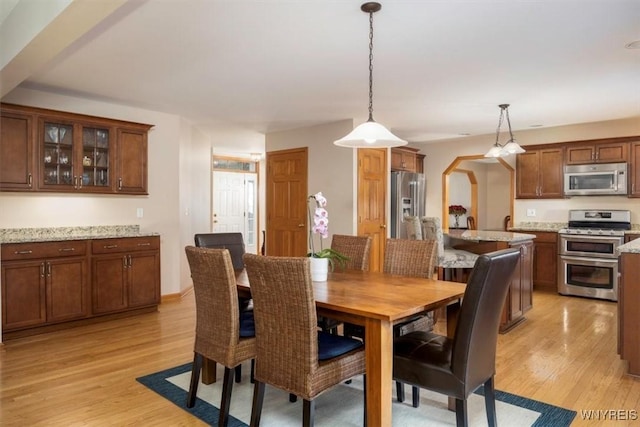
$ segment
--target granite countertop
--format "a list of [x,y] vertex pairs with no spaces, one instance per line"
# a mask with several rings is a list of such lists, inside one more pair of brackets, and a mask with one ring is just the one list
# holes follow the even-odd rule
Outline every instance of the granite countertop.
[[494,231],[472,230],[468,230],[453,237],[467,241],[499,241],[513,243],[536,239],[536,236],[532,234],[517,233],[509,231]]
[[141,232],[138,225],[118,225],[114,226],[93,226],[71,227],[39,228],[26,228],[0,229],[0,244],[55,241],[74,240],[83,240],[103,238],[116,238],[135,237],[158,236],[160,233],[152,232]]
[[617,249],[620,254],[627,253],[636,253],[640,254],[640,238],[631,241],[625,244],[618,247]]
[[509,231],[529,231],[536,232],[534,231],[549,232],[558,232],[559,230],[568,226],[566,222],[562,223],[558,222],[522,222],[514,226],[509,228]]

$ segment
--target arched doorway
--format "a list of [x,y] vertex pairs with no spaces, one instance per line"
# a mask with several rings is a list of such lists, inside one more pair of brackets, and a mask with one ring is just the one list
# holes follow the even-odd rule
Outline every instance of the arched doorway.
[[[449,217],[448,208],[450,204],[450,175],[455,172],[462,170],[469,172],[469,167],[465,168],[460,165],[468,165],[473,164],[470,162],[479,163],[496,163],[496,160],[489,161],[482,155],[475,155],[471,156],[459,156],[446,168],[442,175],[442,225],[444,229],[449,229]],[[515,189],[514,185],[515,181],[515,171],[513,167],[502,158],[497,158],[497,164],[501,164],[508,174],[508,189],[503,196],[509,197],[507,205],[508,212],[504,213],[499,220],[493,222],[502,224],[504,216],[509,215],[513,218]],[[471,197],[470,215],[473,215],[479,228],[481,223],[486,222],[479,213],[479,204],[476,186],[476,195]],[[482,185],[477,183],[476,179],[476,185]],[[483,189],[488,192],[489,189]],[[502,194],[502,191],[497,192]]]

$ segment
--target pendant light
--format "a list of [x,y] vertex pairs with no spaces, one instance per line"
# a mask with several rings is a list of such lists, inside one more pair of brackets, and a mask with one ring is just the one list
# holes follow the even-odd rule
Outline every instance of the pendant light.
[[372,63],[373,59],[373,14],[381,9],[381,4],[376,2],[368,2],[361,5],[361,10],[369,15],[369,85],[369,116],[367,121],[358,126],[346,136],[338,140],[334,141],[335,145],[344,147],[361,148],[396,147],[408,144],[407,142],[397,137],[382,125],[374,121],[373,116],[373,67]]
[[[508,110],[509,104],[500,104],[499,107],[501,109],[498,126],[496,133],[496,140],[494,145],[483,157],[503,157],[512,154],[524,153],[525,151],[515,140],[512,132]],[[506,144],[500,144],[499,142],[500,129],[505,116],[507,121],[509,133],[509,139]]]

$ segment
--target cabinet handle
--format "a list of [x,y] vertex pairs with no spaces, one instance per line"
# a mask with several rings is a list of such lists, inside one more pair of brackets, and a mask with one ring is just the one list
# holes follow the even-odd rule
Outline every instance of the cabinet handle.
[[119,191],[122,190],[122,178],[118,178],[118,189]]
[[112,245],[104,245],[103,248],[106,249],[110,249],[117,248],[118,245],[116,244]]
[[59,249],[59,252],[71,252],[75,251],[75,248],[73,247],[69,248],[63,248]]
[[19,255],[32,254],[32,250],[25,250],[21,251],[15,251],[14,254]]
[[150,242],[145,242],[147,243],[138,243],[137,246],[150,246]]
[[47,262],[46,265],[47,263],[47,276],[50,277],[51,277],[51,264]]
[[41,263],[41,277],[44,278],[45,276],[45,263],[43,263],[45,262]]
[[77,184],[76,189],[81,189],[83,185],[82,182],[82,177],[79,176],[77,180]]
[[128,266],[128,262],[126,254],[124,257],[123,255],[123,268],[127,268]]
[[30,189],[32,186],[33,181],[33,177],[31,173],[29,173],[28,176],[28,185]]
[[130,255],[128,255],[128,266],[131,267],[132,267],[132,256]]

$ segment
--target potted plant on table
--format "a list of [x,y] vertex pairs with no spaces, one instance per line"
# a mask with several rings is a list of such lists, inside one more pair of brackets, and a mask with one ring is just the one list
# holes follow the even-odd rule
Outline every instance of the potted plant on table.
[[[310,251],[307,255],[311,258],[311,272],[313,281],[326,281],[329,267],[330,265],[332,272],[336,263],[343,266],[348,257],[330,248],[323,248],[322,240],[328,237],[328,213],[325,208],[327,201],[321,191],[307,198],[309,221],[311,225],[309,232],[309,243]],[[313,234],[318,234],[321,236],[319,249],[317,252],[314,243]],[[309,205],[310,201],[314,207],[313,217]]]

